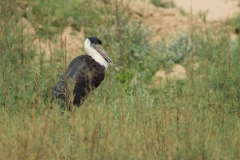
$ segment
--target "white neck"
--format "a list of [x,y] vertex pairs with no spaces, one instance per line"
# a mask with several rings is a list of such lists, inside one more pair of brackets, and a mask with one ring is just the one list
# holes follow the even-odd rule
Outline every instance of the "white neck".
[[94,48],[89,44],[91,43],[87,38],[84,43],[84,48],[87,54],[88,55],[90,56],[97,62],[101,65],[105,67],[107,70],[108,64],[108,63]]

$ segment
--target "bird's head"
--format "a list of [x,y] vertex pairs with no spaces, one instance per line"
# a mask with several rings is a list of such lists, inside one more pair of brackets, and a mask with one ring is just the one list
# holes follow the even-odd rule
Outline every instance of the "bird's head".
[[86,39],[84,43],[84,48],[87,54],[92,57],[95,61],[99,63],[100,65],[105,66],[106,70],[108,66],[108,64],[113,65],[114,65],[112,61],[105,51],[102,47],[102,45],[101,47],[102,41],[96,37],[90,37]]

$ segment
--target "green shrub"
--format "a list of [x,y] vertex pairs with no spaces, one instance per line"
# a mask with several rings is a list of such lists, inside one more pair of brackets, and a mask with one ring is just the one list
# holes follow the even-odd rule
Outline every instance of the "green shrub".
[[191,51],[197,49],[198,45],[198,42],[196,41],[195,40],[193,46],[189,35],[188,34],[184,34],[182,31],[178,31],[178,32],[177,36],[170,35],[170,42],[166,44],[159,42],[157,44],[157,50],[161,52],[158,54],[162,54],[163,60],[162,58],[163,63],[171,64],[183,62],[186,58],[188,58],[191,53]]

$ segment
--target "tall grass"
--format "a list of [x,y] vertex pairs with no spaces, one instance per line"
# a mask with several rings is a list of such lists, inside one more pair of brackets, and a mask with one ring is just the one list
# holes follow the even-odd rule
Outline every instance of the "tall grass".
[[[0,118],[1,129],[0,136],[0,159],[7,159],[240,159],[240,122],[239,118],[240,112],[240,68],[238,64],[239,60],[239,39],[232,41],[224,26],[216,32],[208,28],[194,30],[194,43],[197,47],[194,51],[194,60],[185,53],[189,52],[188,43],[180,38],[179,42],[167,44],[166,50],[162,45],[153,46],[148,43],[147,35],[144,27],[136,27],[137,22],[126,18],[120,7],[113,7],[114,3],[107,7],[103,5],[102,11],[106,14],[101,15],[92,10],[84,10],[86,15],[81,24],[88,27],[86,36],[100,33],[101,37],[112,44],[104,46],[118,63],[122,71],[118,73],[110,69],[100,87],[93,91],[80,109],[75,109],[71,112],[60,114],[58,105],[50,102],[51,98],[51,89],[67,64],[64,49],[57,51],[58,57],[54,56],[51,62],[44,60],[38,52],[25,41],[27,36],[22,32],[23,26],[16,25],[22,17],[18,12],[16,3],[7,1],[1,2],[0,37],[1,66],[0,71]],[[151,79],[157,63],[163,62],[166,56],[161,52],[170,53],[178,53],[171,60],[175,63],[179,63],[179,55],[184,57],[182,62],[187,69],[188,76],[186,80],[167,81],[164,86],[159,86],[155,88],[150,88]],[[49,34],[51,25],[49,23],[44,32],[37,32],[38,36],[53,39],[55,34]],[[49,16],[47,22],[58,19],[58,15],[46,14]],[[56,4],[52,1],[48,1],[49,10],[62,3]],[[192,69],[195,60],[201,66],[196,70]],[[44,8],[45,0],[33,5]],[[30,10],[28,14],[33,14],[27,19],[31,21],[35,15]],[[107,16],[110,12],[115,14],[108,19],[100,16]],[[71,10],[73,6],[70,7],[65,13],[72,14]],[[46,23],[39,18],[37,24]],[[118,25],[116,32],[109,31]],[[92,22],[93,16],[99,16]],[[63,14],[58,10],[54,13]],[[98,8],[91,3],[93,8]],[[59,27],[64,27],[64,22]],[[185,43],[188,48],[183,48]],[[72,3],[77,1],[68,1]],[[113,26],[109,25],[113,22]]]

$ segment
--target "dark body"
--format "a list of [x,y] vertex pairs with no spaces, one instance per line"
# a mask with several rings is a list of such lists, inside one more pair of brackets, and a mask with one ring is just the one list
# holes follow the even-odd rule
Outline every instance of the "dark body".
[[[70,103],[79,107],[80,107],[86,97],[88,93],[89,92],[95,88],[97,88],[104,79],[105,73],[105,67],[96,62],[93,58],[87,55],[82,55],[73,59],[68,68],[65,74],[61,76],[59,80],[55,86],[53,90],[53,99],[57,98],[59,100],[64,102],[68,107]],[[73,84],[74,86],[72,91],[70,85],[70,83],[75,83]],[[74,96],[73,100],[69,99],[71,94]]]

